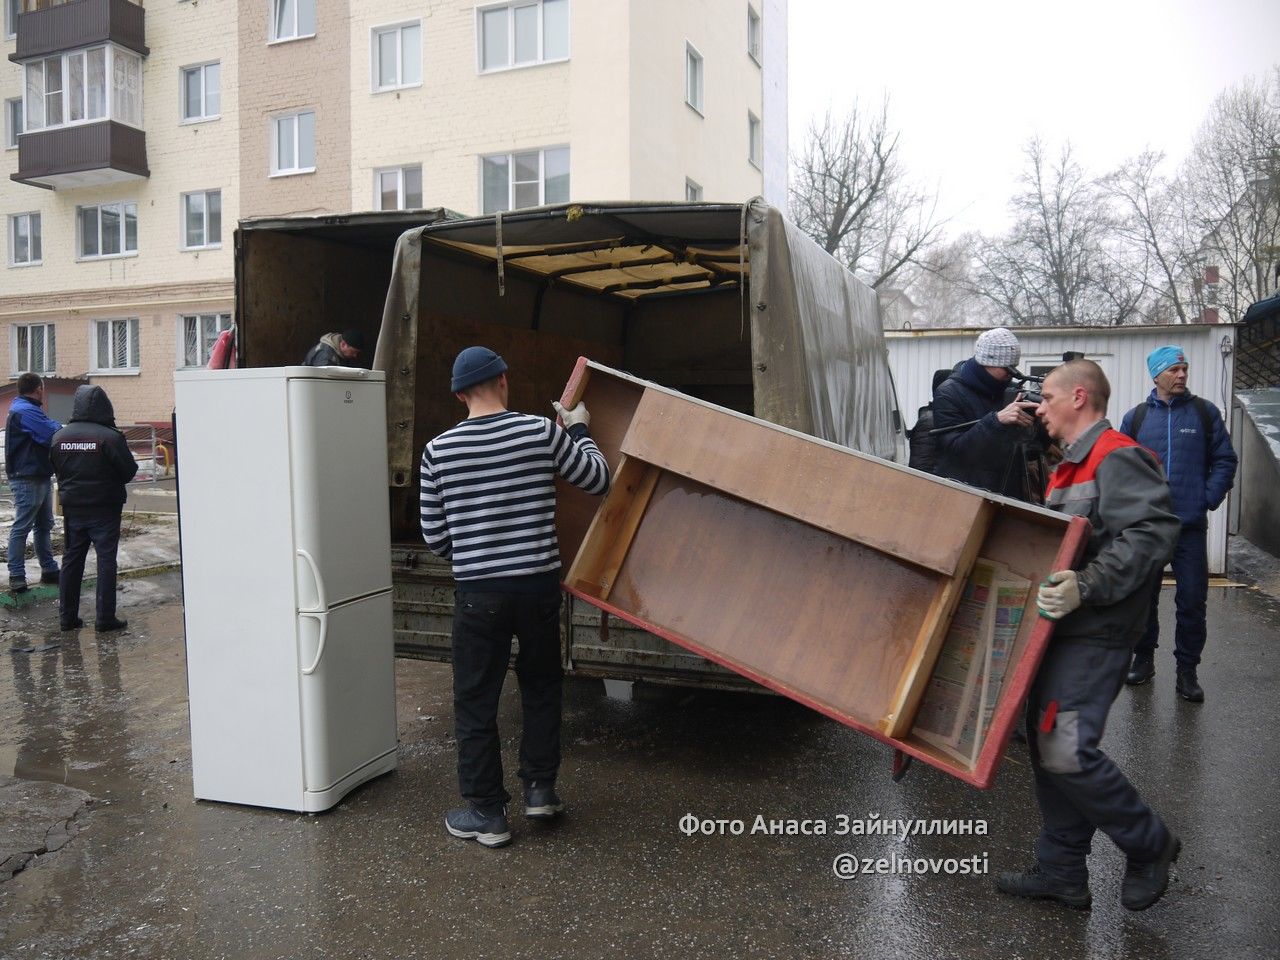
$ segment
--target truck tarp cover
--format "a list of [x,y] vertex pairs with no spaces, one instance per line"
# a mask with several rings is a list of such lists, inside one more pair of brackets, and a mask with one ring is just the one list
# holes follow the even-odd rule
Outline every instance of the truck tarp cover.
[[[754,411],[759,418],[889,460],[895,455],[894,394],[875,291],[854,276],[759,197],[746,204],[574,204],[436,224],[407,231],[399,238],[373,368],[388,370],[398,357],[415,356],[415,347],[399,338],[416,340],[417,330],[405,320],[417,316],[419,302],[429,301],[431,289],[420,290],[423,243],[434,241],[449,243],[493,259],[496,284],[504,254],[521,250],[520,269],[537,270],[537,259],[526,254],[540,248],[558,265],[555,283],[577,283],[556,249],[619,239],[619,247],[647,243],[666,250],[715,251],[715,278],[705,283],[689,278],[696,256],[634,270],[642,285],[597,293],[601,296],[624,298],[693,295],[727,279],[739,286],[743,335],[751,338]],[[392,485],[409,486],[415,481],[415,453],[392,444]],[[389,419],[412,418],[412,407],[388,410]],[[671,276],[671,286],[651,285],[664,269]],[[599,276],[584,271],[580,289],[593,292],[587,281]],[[742,290],[738,277],[749,276],[749,290]]]

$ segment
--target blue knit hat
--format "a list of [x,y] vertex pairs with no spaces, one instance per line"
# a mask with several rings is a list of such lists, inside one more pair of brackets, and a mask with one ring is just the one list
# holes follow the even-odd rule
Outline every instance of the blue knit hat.
[[463,391],[475,385],[499,376],[508,369],[505,360],[489,348],[478,346],[471,346],[461,351],[456,358],[452,369],[451,392],[456,393]]
[[1170,367],[1180,364],[1188,364],[1184,353],[1180,347],[1168,345],[1154,349],[1147,357],[1147,364],[1150,375],[1153,380]]

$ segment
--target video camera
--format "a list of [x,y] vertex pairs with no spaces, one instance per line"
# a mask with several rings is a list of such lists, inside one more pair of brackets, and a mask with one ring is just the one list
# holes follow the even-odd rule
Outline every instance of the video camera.
[[[1025,374],[1015,368],[1009,368],[1012,376],[1008,386],[1006,386],[1003,401],[1005,405],[1020,399],[1024,402],[1039,404],[1044,400],[1038,388],[1043,382],[1046,377],[1030,374]],[[1085,358],[1085,353],[1076,351],[1067,351],[1062,354],[1062,363]],[[1034,384],[1029,389],[1027,384]]]

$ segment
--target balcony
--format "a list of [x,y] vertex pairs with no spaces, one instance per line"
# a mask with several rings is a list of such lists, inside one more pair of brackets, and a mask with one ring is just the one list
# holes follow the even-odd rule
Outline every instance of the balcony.
[[18,172],[10,176],[14,181],[52,189],[60,189],[103,184],[148,177],[144,131],[110,120],[96,122],[35,131],[19,136]]
[[113,43],[144,56],[150,52],[145,44],[144,11],[141,5],[124,0],[21,0],[22,11],[16,22],[16,49],[9,57],[10,61],[21,62],[57,53],[104,43]]

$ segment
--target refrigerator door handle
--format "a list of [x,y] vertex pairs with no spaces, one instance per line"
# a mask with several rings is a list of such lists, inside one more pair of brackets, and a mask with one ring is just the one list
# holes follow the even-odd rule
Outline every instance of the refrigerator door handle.
[[310,613],[319,613],[327,610],[327,602],[325,594],[323,581],[317,564],[309,552],[304,549],[298,548],[296,554],[306,561],[312,575],[317,597],[317,607],[309,610],[299,610],[299,614]]
[[322,611],[299,611],[299,616],[311,617],[317,620],[319,624],[319,640],[314,660],[310,666],[302,669],[302,674],[308,676],[313,674],[319,665],[324,653],[329,613],[326,609]]

